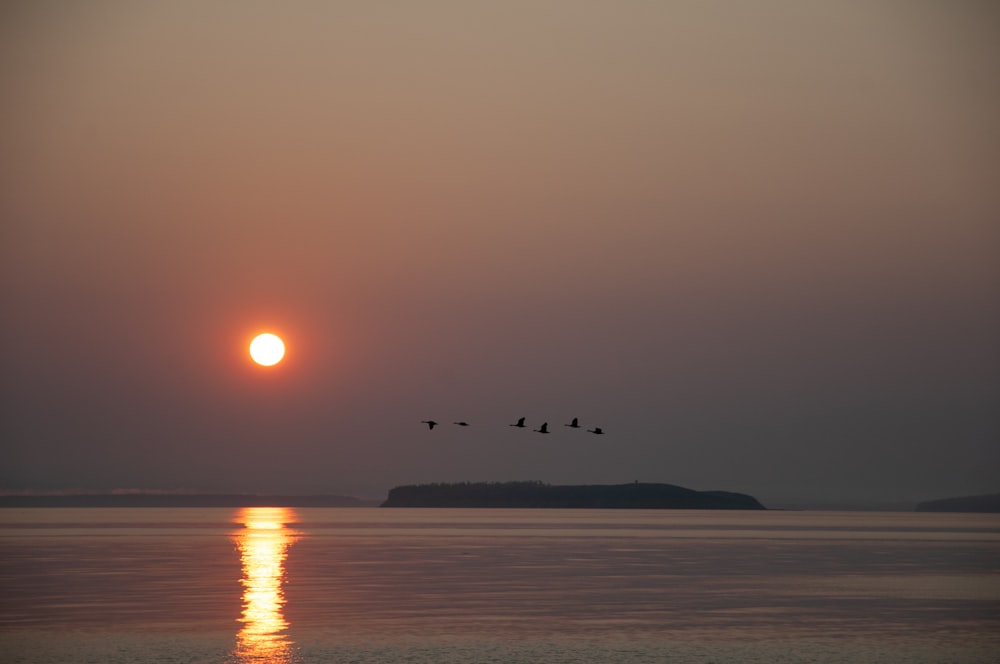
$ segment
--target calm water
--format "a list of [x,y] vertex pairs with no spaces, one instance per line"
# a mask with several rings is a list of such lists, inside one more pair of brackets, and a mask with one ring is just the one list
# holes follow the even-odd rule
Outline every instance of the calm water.
[[233,664],[252,662],[568,662],[917,662],[1000,662],[1000,517],[993,515],[890,513],[542,510],[302,509],[183,509],[121,508],[113,509],[0,509],[0,662],[223,662]]

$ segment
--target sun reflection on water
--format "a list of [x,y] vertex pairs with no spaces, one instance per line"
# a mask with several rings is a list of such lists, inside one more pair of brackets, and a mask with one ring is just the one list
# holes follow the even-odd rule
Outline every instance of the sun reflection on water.
[[285,579],[285,564],[288,548],[298,539],[298,533],[285,525],[295,520],[295,511],[286,508],[251,507],[242,509],[237,518],[245,527],[235,534],[235,541],[241,554],[243,595],[242,627],[238,633],[234,657],[238,663],[263,662],[282,664],[291,661],[293,644],[286,633],[289,625],[282,612],[285,601],[283,586]]

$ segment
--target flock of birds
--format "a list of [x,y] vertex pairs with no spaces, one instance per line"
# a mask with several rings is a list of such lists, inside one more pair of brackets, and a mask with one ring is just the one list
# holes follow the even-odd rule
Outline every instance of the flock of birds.
[[[548,429],[548,422],[543,422],[539,428],[532,431],[545,434],[551,433]],[[520,417],[516,422],[507,426],[521,428],[525,428],[525,417]],[[426,424],[431,431],[440,423],[433,420],[424,420],[420,422]],[[580,428],[578,417],[574,417],[571,422],[563,425],[572,428]],[[605,433],[600,426],[592,429],[587,429],[588,432],[600,435]],[[464,427],[469,426],[468,422],[462,421],[456,421],[452,424]]]

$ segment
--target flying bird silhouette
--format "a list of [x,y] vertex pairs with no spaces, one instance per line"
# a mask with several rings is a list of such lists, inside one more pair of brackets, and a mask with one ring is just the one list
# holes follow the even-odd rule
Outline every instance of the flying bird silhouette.
[[421,421],[421,423],[423,423],[427,424],[429,429],[431,430],[438,424],[436,421],[430,420]]
[[465,427],[470,425],[467,422],[463,421],[457,421],[452,423],[454,424]]
[[550,433],[547,428],[547,422],[544,422],[540,427],[539,429],[534,429],[533,431],[545,434]]
[[565,426],[573,428],[579,428],[580,425],[578,423],[578,418],[574,417],[571,422],[572,423],[564,424],[564,426]]
[[593,429],[588,429],[589,432],[596,434],[604,434],[604,433],[601,427],[596,427]]
[[523,428],[525,427],[525,417],[520,417],[517,422],[513,424],[509,424],[508,426]]

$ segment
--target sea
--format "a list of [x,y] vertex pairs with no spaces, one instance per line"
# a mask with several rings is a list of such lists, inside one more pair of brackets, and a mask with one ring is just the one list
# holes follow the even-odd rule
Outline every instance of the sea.
[[897,512],[332,508],[0,508],[0,663],[166,663],[601,663],[1000,663],[1000,515]]

